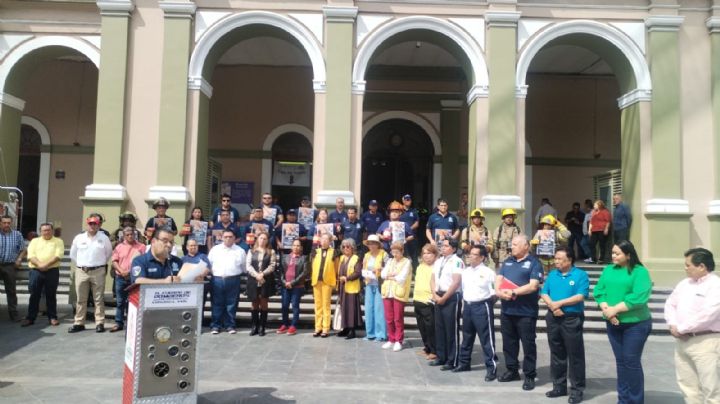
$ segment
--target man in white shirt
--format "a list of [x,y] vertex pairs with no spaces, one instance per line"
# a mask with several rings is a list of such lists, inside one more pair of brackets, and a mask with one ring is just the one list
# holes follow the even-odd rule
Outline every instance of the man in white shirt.
[[99,231],[100,223],[98,217],[92,215],[86,219],[87,231],[79,234],[74,238],[70,251],[70,258],[75,267],[75,281],[77,301],[74,322],[73,326],[68,330],[69,334],[85,330],[84,324],[87,310],[88,291],[91,290],[95,306],[95,312],[96,332],[100,333],[105,331],[104,324],[105,313],[104,302],[105,277],[108,262],[112,254],[112,246],[110,240],[104,233]]
[[485,246],[478,245],[471,247],[468,257],[470,266],[465,268],[462,272],[463,310],[463,338],[459,356],[459,365],[452,372],[461,372],[470,370],[471,357],[476,333],[480,339],[485,359],[486,371],[485,381],[491,381],[496,378],[497,358],[495,349],[494,320],[493,308],[495,293],[494,284],[495,272],[484,264],[488,254]]
[[459,319],[461,311],[461,301],[460,294],[461,274],[464,267],[463,261],[455,254],[458,244],[456,239],[446,239],[442,241],[440,252],[441,256],[435,261],[431,281],[431,288],[435,305],[435,328],[437,359],[429,363],[430,366],[442,366],[441,370],[451,370],[458,366]]
[[212,319],[211,324],[212,334],[219,334],[220,330],[224,329],[230,334],[236,334],[235,320],[240,289],[241,274],[246,271],[245,265],[246,257],[245,251],[235,243],[235,233],[228,229],[222,232],[222,243],[215,246],[211,249],[208,256],[212,269]]

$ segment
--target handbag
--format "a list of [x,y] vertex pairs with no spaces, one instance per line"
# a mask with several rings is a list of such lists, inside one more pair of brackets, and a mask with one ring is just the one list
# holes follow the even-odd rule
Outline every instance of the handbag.
[[335,306],[335,307],[332,324],[332,329],[337,331],[341,331],[343,330],[342,323],[342,319],[341,306],[339,302],[337,302]]

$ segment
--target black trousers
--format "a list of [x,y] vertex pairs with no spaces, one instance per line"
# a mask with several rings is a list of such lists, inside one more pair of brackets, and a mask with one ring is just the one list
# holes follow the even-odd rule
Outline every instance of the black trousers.
[[458,294],[454,294],[443,305],[435,304],[435,325],[436,353],[440,362],[447,365],[454,367],[458,366],[458,346],[460,330],[459,327],[459,322],[462,304]]
[[503,342],[503,353],[505,358],[506,368],[510,371],[519,371],[519,352],[521,342],[524,354],[522,367],[524,375],[531,378],[536,378],[536,362],[537,358],[536,343],[536,317],[517,316],[501,314],[501,331]]
[[464,302],[463,307],[462,324],[463,338],[459,356],[459,361],[461,366],[470,365],[472,352],[476,333],[478,336],[483,350],[486,368],[488,372],[495,372],[497,367],[497,358],[495,347],[493,300],[489,299],[484,301],[471,303]]
[[436,354],[435,331],[434,305],[415,301],[413,304],[418,328],[424,345],[424,351],[429,354]]
[[561,390],[567,390],[567,383],[568,367],[571,387],[572,392],[582,392],[586,384],[585,359],[583,333],[584,315],[568,315],[556,317],[549,311],[546,316],[548,340],[551,356],[550,367],[554,387]]
[[[593,256],[592,258],[593,260],[602,261],[606,260],[606,254],[607,242],[608,236],[601,231],[597,232],[592,232],[590,239],[590,245]],[[599,242],[599,257],[597,254],[596,246]]]

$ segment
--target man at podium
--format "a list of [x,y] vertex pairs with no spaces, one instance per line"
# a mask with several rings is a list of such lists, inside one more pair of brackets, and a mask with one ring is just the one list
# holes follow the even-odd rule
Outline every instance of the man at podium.
[[151,241],[151,246],[150,251],[133,259],[131,266],[131,275],[132,283],[142,284],[161,283],[172,283],[180,281],[177,275],[183,264],[181,259],[170,254],[174,244],[174,236],[172,232],[166,229],[162,229],[157,231]]

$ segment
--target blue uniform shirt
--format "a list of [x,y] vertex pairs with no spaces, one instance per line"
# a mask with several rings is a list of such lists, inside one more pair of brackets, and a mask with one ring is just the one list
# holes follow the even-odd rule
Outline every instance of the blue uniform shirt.
[[[231,223],[235,224],[235,223],[239,222],[240,218],[240,214],[239,214],[238,210],[233,207],[232,207],[228,210],[230,213],[230,217]],[[224,210],[220,207],[217,207],[213,212],[211,219],[214,223],[219,223],[221,219],[220,218],[220,213]]]
[[361,222],[359,221],[352,223],[348,220],[345,220],[342,224],[342,233],[344,239],[352,239],[356,242],[356,247],[359,247],[362,240],[362,236],[364,228]]
[[347,220],[348,217],[346,211],[339,212],[335,209],[329,213],[328,220],[329,223],[342,223]]
[[[532,278],[542,283],[543,273],[543,267],[539,260],[533,255],[529,255],[520,262],[514,257],[510,257],[503,262],[498,274],[511,281],[516,285],[520,287],[529,283]],[[538,317],[539,306],[538,304],[539,292],[537,291],[530,294],[520,295],[514,300],[507,301],[503,300],[501,302],[502,313],[508,315],[532,317]]]
[[136,279],[142,277],[152,279],[163,279],[173,275],[177,275],[183,263],[181,259],[175,256],[171,255],[166,259],[165,263],[156,260],[151,251],[134,258],[131,265],[131,279],[132,283],[135,283]]
[[362,222],[365,229],[368,234],[376,234],[380,226],[384,220],[384,215],[378,210],[374,215],[370,211],[366,211],[361,215],[360,220]]
[[[380,236],[384,249],[389,252],[392,239],[385,241],[385,235],[383,234],[386,230],[391,233],[393,232],[389,229],[390,225],[390,220],[386,220],[388,221],[383,222],[377,232]],[[410,226],[406,223],[400,222],[404,224],[405,238],[411,236],[415,236]]]
[[182,257],[182,262],[184,263],[197,264],[201,261],[204,261],[208,267],[210,269],[211,265],[208,258],[206,254],[202,253],[199,253],[194,256],[186,255]]
[[417,221],[419,220],[419,215],[417,210],[413,208],[411,208],[403,212],[399,219],[399,220],[404,222],[411,226]]
[[[562,274],[560,270],[556,269],[550,272],[542,288],[541,294],[548,295],[554,301],[565,299],[577,295],[583,295],[586,299],[589,295],[589,277],[585,271],[573,266],[566,274]],[[584,313],[584,301],[574,305],[564,306],[561,308],[564,313]]]
[[440,213],[436,212],[431,215],[428,220],[427,227],[431,232],[433,239],[435,239],[435,231],[438,229],[449,229],[451,234],[455,232],[455,230],[459,228],[459,224],[457,218],[452,214],[448,212],[445,216],[440,215]]

